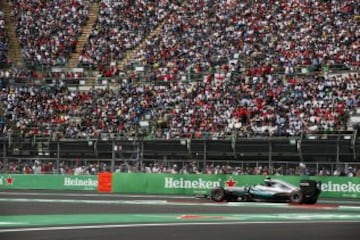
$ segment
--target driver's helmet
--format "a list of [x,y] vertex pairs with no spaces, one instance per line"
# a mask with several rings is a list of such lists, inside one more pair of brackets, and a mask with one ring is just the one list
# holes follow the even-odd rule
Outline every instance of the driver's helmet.
[[264,180],[265,185],[270,187],[271,185],[272,187],[272,182],[271,177],[266,177]]

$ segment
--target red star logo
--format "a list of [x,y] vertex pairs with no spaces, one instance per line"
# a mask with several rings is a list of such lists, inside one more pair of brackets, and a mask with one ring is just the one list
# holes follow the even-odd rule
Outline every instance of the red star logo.
[[236,181],[234,181],[231,177],[227,182],[226,180],[226,184],[228,187],[232,187],[236,185]]
[[14,183],[14,178],[10,176],[9,175],[6,179],[6,184],[8,185],[12,185],[13,181]]

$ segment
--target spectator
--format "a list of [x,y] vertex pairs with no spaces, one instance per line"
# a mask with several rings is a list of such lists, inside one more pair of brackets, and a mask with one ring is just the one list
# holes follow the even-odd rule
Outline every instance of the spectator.
[[41,171],[42,169],[40,162],[37,160],[36,161],[35,159],[34,164],[32,168],[34,174],[40,174],[43,172]]
[[347,177],[353,177],[354,175],[354,168],[353,170],[352,166],[349,166],[346,170],[345,174],[346,174]]

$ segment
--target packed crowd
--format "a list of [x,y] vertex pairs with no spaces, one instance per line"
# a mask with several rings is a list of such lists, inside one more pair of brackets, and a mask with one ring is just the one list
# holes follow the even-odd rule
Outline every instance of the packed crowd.
[[[154,36],[146,42],[146,46],[138,52],[135,59],[150,68],[149,79],[155,79],[174,80],[179,73],[187,73],[190,68],[197,72],[207,72],[219,67],[229,71],[241,69],[246,69],[248,76],[259,76],[280,69],[288,74],[294,73],[301,66],[308,66],[310,71],[316,71],[326,66],[341,64],[358,67],[360,66],[360,22],[357,17],[360,13],[360,6],[357,0],[333,1],[305,0],[291,0],[247,1],[238,0],[216,1],[201,1],[193,0],[184,2],[177,10],[165,23],[160,34]],[[235,54],[238,61],[231,64],[223,59],[233,59]]]
[[100,3],[100,9],[97,21],[93,28],[88,40],[81,53],[79,61],[81,65],[85,65],[96,66],[100,72],[104,72],[104,76],[111,76],[117,73],[117,69],[116,65],[110,65],[111,62],[122,59],[127,51],[133,48],[141,42],[177,5],[178,0],[162,1],[137,0],[133,1],[129,0],[124,1],[102,0]]
[[[145,66],[146,74],[134,74],[118,77],[119,89],[93,89],[86,92],[71,91],[65,86],[43,86],[3,87],[0,92],[1,103],[2,134],[19,132],[25,135],[44,134],[55,134],[60,138],[95,138],[105,134],[129,135],[142,134],[165,138],[202,137],[204,133],[211,133],[220,137],[233,134],[243,137],[251,135],[276,135],[287,136],[298,135],[304,130],[346,130],[349,113],[359,106],[359,73],[344,75],[292,75],[297,67],[309,66],[314,72],[327,65],[343,64],[356,68],[360,66],[360,20],[360,7],[356,0],[332,1],[307,0],[247,1],[237,0],[215,1],[210,0],[170,1],[157,2],[144,0],[128,1],[99,0],[100,8],[97,20],[80,56],[80,63],[96,65],[107,77],[117,73],[117,68],[110,61],[123,58],[125,52],[139,44],[157,26],[161,26],[161,32],[145,41],[145,45],[135,56],[136,61]],[[28,0],[9,0],[12,5],[12,17],[17,20],[17,31],[25,59],[29,63],[55,64],[65,62],[68,54],[74,49],[82,26],[88,18],[89,5],[97,0],[48,1]],[[2,77],[37,77],[35,72],[15,67],[0,71],[0,86]],[[74,78],[83,77],[82,73],[50,73],[43,75],[47,78]],[[203,76],[200,81],[180,81],[178,77],[192,71]],[[273,72],[282,67],[285,74],[279,76]],[[244,74],[235,74],[244,70]]]
[[150,135],[160,138],[168,138],[203,137],[203,134],[208,133],[222,137],[236,133],[239,137],[256,136],[298,136],[303,130],[312,131],[324,131],[347,130],[347,122],[350,112],[360,106],[360,74],[353,74],[320,77],[316,76],[294,77],[288,78],[275,75],[267,75],[263,77],[232,76],[221,80],[212,79],[208,81],[192,82],[174,81],[159,85],[147,83],[133,83],[125,78],[118,89],[92,89],[88,91],[70,91],[67,87],[49,86],[29,86],[4,88],[0,90],[0,98],[4,108],[4,117],[7,123],[4,128],[5,135],[15,130],[9,127],[10,123],[16,124],[16,129],[25,136],[37,134],[55,134],[60,138],[99,138],[103,134],[111,134],[129,136],[136,134]]
[[7,33],[5,27],[4,17],[4,13],[0,10],[0,65],[6,65],[6,64],[8,61],[7,55],[8,49],[8,38]]
[[[135,55],[136,62],[147,67],[149,79],[175,80],[180,73],[186,73],[189,69],[203,73],[219,67],[229,71],[234,70],[245,69],[250,76],[260,75],[279,69],[289,74],[294,73],[300,66],[306,66],[315,71],[330,65],[344,65],[354,68],[360,68],[360,7],[356,0],[332,1],[308,0],[277,0],[262,1],[224,0],[220,1],[206,0],[181,1],[177,0],[155,2],[146,0],[127,1],[99,0],[100,6],[97,20],[81,53],[79,63],[96,67],[105,77],[113,76],[119,73],[115,62],[122,59],[128,50],[132,49],[145,39],[145,45]],[[13,17],[17,20],[17,33],[20,40],[24,56],[28,63],[47,64],[53,65],[65,62],[70,52],[74,50],[83,26],[88,19],[89,5],[97,0],[48,1],[28,0],[11,0]],[[161,31],[149,39],[146,37],[158,26],[162,26]],[[229,64],[229,60],[235,56],[237,60]]]
[[[336,167],[329,165],[324,166],[308,165],[301,163],[293,163],[288,166],[284,164],[273,164],[272,168],[266,163],[254,163],[238,164],[210,163],[203,168],[196,162],[191,162],[175,163],[160,161],[162,162],[152,162],[140,164],[136,163],[121,162],[116,164],[114,172],[119,173],[149,173],[158,174],[162,173],[175,174],[203,174],[216,175],[220,174],[243,175],[259,175],[266,176],[270,175],[279,176],[289,175],[294,176],[337,176],[360,177],[360,165],[339,165]],[[110,163],[106,162],[98,161],[87,163],[81,161],[67,162],[61,162],[57,168],[56,162],[35,160],[29,161],[11,161],[6,168],[0,161],[0,173],[4,172],[22,174],[52,174],[75,175],[96,175],[102,172],[107,172],[111,171]]]
[[82,32],[82,27],[88,19],[89,1],[75,0],[68,1],[60,0],[45,1],[31,0],[10,0],[12,11],[11,15],[17,24],[16,33],[21,45],[23,56],[26,63],[32,65],[36,64],[55,65],[66,63],[70,53],[75,49],[78,38]]

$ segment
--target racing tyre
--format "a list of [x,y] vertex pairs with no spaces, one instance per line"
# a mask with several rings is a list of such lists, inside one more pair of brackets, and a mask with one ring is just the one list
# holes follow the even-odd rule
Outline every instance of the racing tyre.
[[216,188],[211,191],[211,199],[215,201],[216,202],[220,202],[224,201],[226,196],[225,195],[225,189],[221,187],[217,188]]
[[290,203],[297,204],[303,203],[304,197],[303,193],[300,191],[293,191],[290,195]]
[[309,204],[315,204],[317,202],[318,198],[319,197],[316,196],[312,197],[308,199],[304,200],[304,203]]

